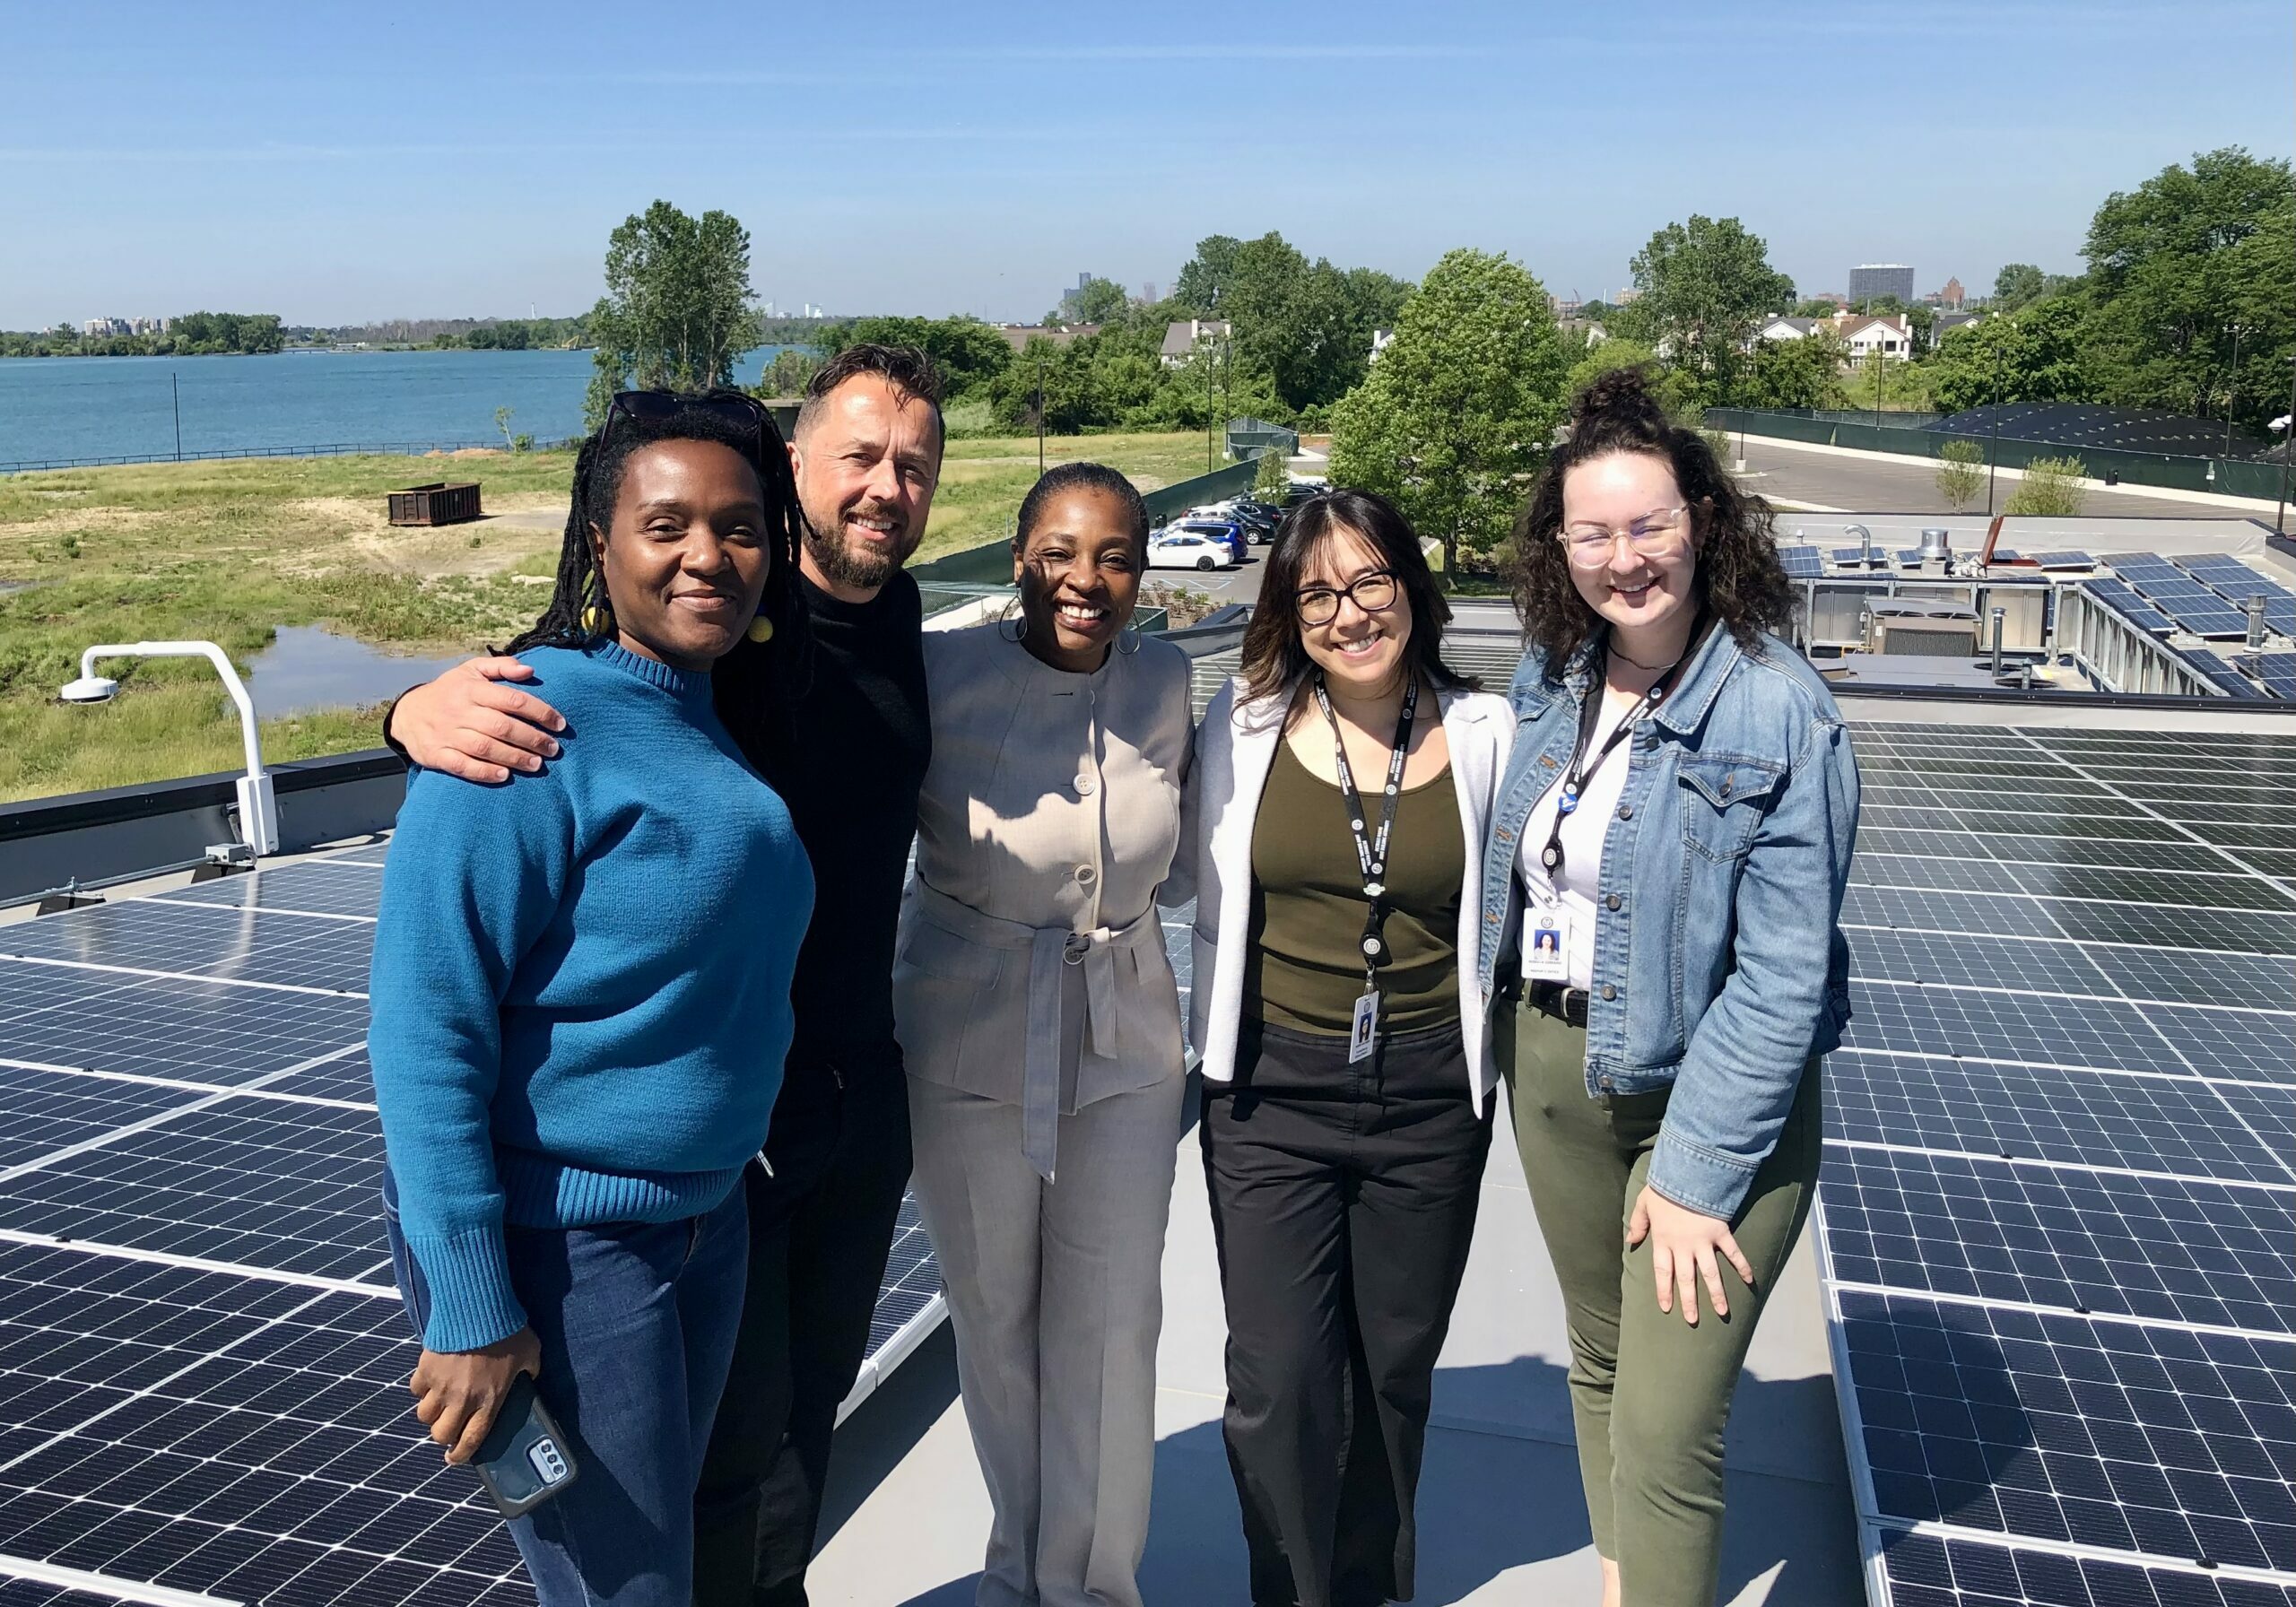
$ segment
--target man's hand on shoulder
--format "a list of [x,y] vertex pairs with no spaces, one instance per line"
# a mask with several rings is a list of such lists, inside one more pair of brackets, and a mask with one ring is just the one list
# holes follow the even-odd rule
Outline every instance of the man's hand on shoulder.
[[532,669],[512,656],[493,656],[472,659],[401,695],[387,717],[384,732],[418,765],[474,783],[497,784],[508,781],[513,770],[533,774],[560,751],[552,734],[564,730],[565,720],[546,702],[506,682],[530,679]]

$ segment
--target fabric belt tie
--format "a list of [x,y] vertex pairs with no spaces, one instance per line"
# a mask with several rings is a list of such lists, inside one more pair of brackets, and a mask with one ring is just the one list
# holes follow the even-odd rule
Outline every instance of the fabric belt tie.
[[1062,1048],[1065,1037],[1064,967],[1082,966],[1085,987],[1083,1052],[1113,1059],[1120,1045],[1118,954],[1147,942],[1161,943],[1161,925],[1154,904],[1127,925],[1076,932],[1064,926],[1034,927],[989,916],[920,883],[917,884],[918,916],[964,941],[988,948],[1029,951],[1027,1031],[1022,1075],[1022,1156],[1048,1183],[1055,1177]]

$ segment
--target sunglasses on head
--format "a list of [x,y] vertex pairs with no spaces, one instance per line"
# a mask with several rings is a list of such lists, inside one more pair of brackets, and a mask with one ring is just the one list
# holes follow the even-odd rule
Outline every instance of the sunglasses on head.
[[711,414],[740,428],[753,429],[758,432],[759,455],[762,461],[766,444],[764,428],[768,416],[766,409],[754,399],[736,394],[687,394],[661,390],[627,390],[614,394],[598,435],[602,442],[609,433],[618,414],[649,422],[665,421],[690,411]]

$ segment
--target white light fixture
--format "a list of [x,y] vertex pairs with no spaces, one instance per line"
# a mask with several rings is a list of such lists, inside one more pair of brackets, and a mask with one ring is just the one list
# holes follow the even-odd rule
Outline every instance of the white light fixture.
[[234,666],[219,646],[200,640],[100,645],[88,648],[82,656],[80,677],[60,689],[60,698],[68,702],[89,704],[107,701],[117,691],[117,681],[94,674],[94,667],[99,659],[124,657],[204,657],[213,665],[223,681],[239,716],[247,773],[237,780],[239,834],[254,856],[275,855],[279,848],[278,815],[273,780],[262,765],[256,717],[248,693]]

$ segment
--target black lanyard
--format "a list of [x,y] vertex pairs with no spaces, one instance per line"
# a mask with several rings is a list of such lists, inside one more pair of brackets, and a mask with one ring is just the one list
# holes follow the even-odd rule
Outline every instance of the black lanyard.
[[1320,673],[1315,684],[1316,698],[1334,734],[1339,782],[1359,857],[1364,895],[1370,906],[1361,945],[1365,957],[1367,993],[1374,987],[1374,968],[1387,956],[1383,935],[1385,878],[1389,838],[1400,804],[1400,786],[1412,737],[1419,686],[1417,673],[1411,674],[1401,708],[1387,779],[1382,813],[1374,834],[1367,832],[1367,810],[1354,780],[1340,728]]
[[1589,757],[1587,752],[1602,708],[1606,676],[1599,677],[1584,701],[1571,760],[1562,780],[1552,828],[1539,857],[1552,883],[1558,880],[1565,857],[1561,837],[1564,822],[1578,810],[1585,786],[1612,752],[1672,691],[1703,635],[1703,619],[1695,622],[1683,652],[1622,717],[1598,750]]

